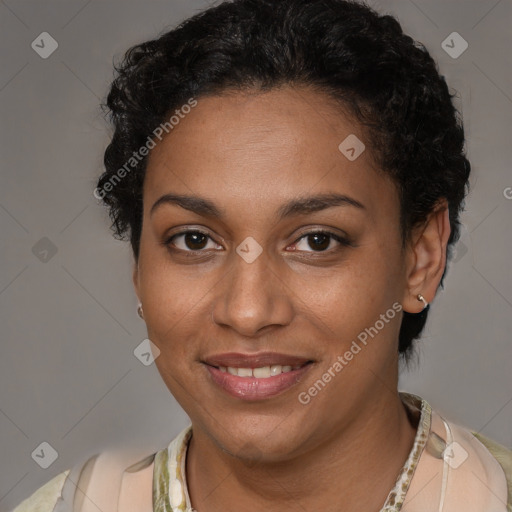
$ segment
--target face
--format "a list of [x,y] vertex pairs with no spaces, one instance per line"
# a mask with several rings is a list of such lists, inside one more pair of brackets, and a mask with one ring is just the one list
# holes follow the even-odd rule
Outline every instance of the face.
[[[352,162],[337,147],[352,133],[365,142],[363,129],[339,110],[326,96],[311,90],[285,88],[271,92],[204,97],[149,154],[143,193],[144,211],[139,260],[133,278],[151,340],[161,351],[155,362],[165,383],[192,420],[193,427],[206,435],[223,451],[239,456],[283,460],[313,448],[323,439],[350,428],[350,424],[375,407],[375,398],[397,388],[397,343],[401,317],[398,306],[406,293],[406,273],[399,228],[399,200],[395,184],[373,168],[370,145]],[[181,200],[169,196],[188,196]]]

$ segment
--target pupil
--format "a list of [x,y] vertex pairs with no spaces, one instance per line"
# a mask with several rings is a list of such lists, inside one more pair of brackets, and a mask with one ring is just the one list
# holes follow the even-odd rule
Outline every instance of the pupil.
[[313,245],[310,244],[310,248],[324,250],[328,248],[330,239],[329,235],[323,234],[312,234],[308,237],[310,242],[312,238],[313,239],[318,240],[318,238],[323,239],[324,243],[317,244],[315,241]]
[[[201,245],[201,241],[197,240],[203,238],[203,242],[204,244],[204,239],[206,239],[206,235],[199,233],[190,233],[185,235],[185,240],[186,244],[189,249],[200,249],[204,247],[194,247],[194,244],[197,244]],[[192,240],[190,243],[188,241]]]

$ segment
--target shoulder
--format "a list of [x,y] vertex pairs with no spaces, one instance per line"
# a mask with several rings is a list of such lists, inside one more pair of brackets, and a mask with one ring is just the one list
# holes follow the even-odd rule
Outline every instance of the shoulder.
[[481,434],[476,432],[471,432],[474,437],[484,446],[490,456],[497,461],[504,473],[507,482],[508,494],[508,507],[512,512],[512,450]]
[[[135,510],[132,505],[143,499],[146,504],[151,500],[152,485],[151,472],[154,455],[148,455],[144,449],[145,457],[141,459],[141,449],[133,448],[108,449],[90,456],[83,457],[72,467],[54,477],[39,488],[10,512],[54,512],[63,510],[70,511],[76,508],[80,509],[86,499],[98,505],[98,509],[107,512],[116,510],[122,486],[126,488],[126,494],[132,497],[128,510]],[[147,510],[147,506],[138,510]]]
[[512,512],[512,450],[479,433],[450,421],[444,420],[450,442],[444,454],[444,460],[448,464],[450,476],[454,487],[460,487],[460,493],[471,480],[476,488],[483,494],[485,490],[490,493],[489,500],[499,497],[499,502],[505,506],[507,511]]
[[17,506],[12,512],[51,512],[55,506],[60,495],[65,481],[70,471],[69,469],[54,477],[34,492],[26,499]]
[[512,450],[481,434],[445,418],[419,396],[401,393],[405,404],[421,411],[420,421],[417,434],[418,448],[414,454],[418,459],[409,481],[410,485],[403,505],[410,512],[433,510],[448,510],[452,512],[512,512]]

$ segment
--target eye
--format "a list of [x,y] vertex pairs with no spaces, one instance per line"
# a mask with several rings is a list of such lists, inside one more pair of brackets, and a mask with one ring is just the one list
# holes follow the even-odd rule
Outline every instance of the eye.
[[[209,249],[213,248],[216,249],[220,247],[215,243],[213,241],[209,235],[198,230],[190,230],[175,234],[164,241],[164,245],[169,246],[172,250],[175,246],[179,250],[187,252],[201,252],[202,249]],[[213,243],[214,247],[207,247],[208,241]]]
[[[163,245],[174,251],[189,253],[188,255],[192,256],[196,253],[207,252],[203,250],[213,249],[218,250],[223,248],[215,243],[209,235],[199,230],[188,230],[173,235],[167,238],[163,241]],[[352,246],[351,242],[346,238],[337,234],[327,231],[318,230],[305,233],[290,247],[294,247],[293,251],[313,252],[317,253],[326,252],[332,252],[337,249],[332,247],[333,239],[339,246]],[[312,248],[312,251],[308,251],[307,247]],[[208,247],[209,242],[214,245]]]
[[[349,240],[341,236],[331,232],[325,231],[312,231],[302,235],[294,245],[297,250],[305,250],[305,252],[332,252],[331,243],[333,239],[342,246],[350,246],[351,244]],[[308,246],[314,249],[312,251],[308,251],[303,248]],[[299,247],[301,243],[303,247]]]

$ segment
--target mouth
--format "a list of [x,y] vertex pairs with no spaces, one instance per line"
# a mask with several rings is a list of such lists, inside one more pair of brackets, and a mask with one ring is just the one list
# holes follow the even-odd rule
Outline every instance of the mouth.
[[304,365],[310,363],[308,362],[303,365],[297,365],[293,366],[289,365],[278,365],[264,366],[256,368],[230,367],[232,366],[226,367],[220,366],[216,368],[222,372],[241,377],[268,378],[272,377],[300,369]]
[[243,400],[261,400],[276,396],[286,391],[299,382],[314,363],[314,360],[284,354],[270,353],[264,353],[253,355],[231,353],[214,356],[202,361],[209,373],[214,384],[230,395]]

